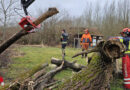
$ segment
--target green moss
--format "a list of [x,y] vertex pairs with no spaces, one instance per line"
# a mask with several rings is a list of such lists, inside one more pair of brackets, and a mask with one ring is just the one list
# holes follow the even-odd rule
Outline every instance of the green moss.
[[122,79],[118,79],[114,78],[115,79],[111,82],[110,86],[111,84],[111,90],[124,90],[123,87],[124,89],[123,84],[123,80]]
[[[98,75],[101,71],[101,70],[98,64],[100,63],[98,63],[100,59],[99,55],[95,53],[95,54],[92,59],[90,64],[89,64],[87,68],[84,69],[78,73],[75,74],[72,78],[67,80],[63,83],[60,84],[62,85],[58,85],[60,86],[56,89],[61,90],[64,86],[65,88],[67,84],[67,87],[70,83],[72,88],[73,87],[75,86],[77,82],[83,82],[85,86],[86,85],[87,85],[88,82],[97,76],[97,73]],[[92,75],[91,76],[91,77],[88,76]],[[97,72],[94,72],[95,71]]]

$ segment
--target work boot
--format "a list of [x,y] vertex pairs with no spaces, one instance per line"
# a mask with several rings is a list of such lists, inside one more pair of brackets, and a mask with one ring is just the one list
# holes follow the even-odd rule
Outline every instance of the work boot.
[[87,54],[85,54],[85,59],[87,56]]
[[81,58],[84,58],[84,54],[83,53]]

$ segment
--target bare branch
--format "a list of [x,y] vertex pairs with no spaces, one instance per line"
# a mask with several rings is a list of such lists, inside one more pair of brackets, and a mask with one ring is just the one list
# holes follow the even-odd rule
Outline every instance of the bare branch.
[[93,49],[85,51],[75,54],[72,58],[74,58],[80,55],[85,54],[91,53],[94,52],[98,52],[100,50],[96,48]]

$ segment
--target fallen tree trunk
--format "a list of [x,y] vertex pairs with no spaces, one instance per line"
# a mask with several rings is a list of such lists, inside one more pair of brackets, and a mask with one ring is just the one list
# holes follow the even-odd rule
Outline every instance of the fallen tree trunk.
[[113,40],[109,40],[107,41],[103,41],[98,44],[94,49],[84,52],[79,53],[74,56],[75,57],[83,54],[88,53],[92,51],[94,51],[92,59],[89,65],[85,68],[79,72],[70,79],[65,82],[64,83],[59,85],[57,89],[60,90],[110,90],[110,82],[112,77],[112,73],[114,69],[114,62],[115,62],[117,58],[121,57],[125,51],[125,48],[123,44],[117,41]]
[[[64,68],[69,68],[77,72],[83,69],[84,68],[86,67],[84,66],[80,66],[82,65],[74,64],[77,62],[70,62],[66,60],[64,60],[64,64],[63,68],[66,69]],[[59,66],[62,64],[63,60],[55,59],[57,58],[52,58],[51,61],[51,63],[56,65]]]
[[[79,71],[83,68],[85,68],[84,66],[76,65],[74,64],[77,62],[72,62],[72,63],[68,61],[64,60],[59,60],[55,58],[52,58],[51,61],[52,63],[57,65],[58,67],[46,73],[45,67],[49,66],[47,65],[49,64],[45,64],[41,66],[37,69],[36,68],[37,72],[36,71],[33,73],[29,75],[28,74],[28,79],[27,77],[21,81],[21,79],[18,80],[12,84],[10,86],[8,90],[15,90],[13,89],[18,90],[43,90],[43,89],[48,87],[53,88],[58,86],[57,83],[58,81],[53,80],[53,77],[59,72],[67,68],[70,68],[74,70],[75,71]],[[50,87],[51,86],[53,87]]]
[[[23,36],[24,36],[30,33],[26,31],[28,31],[32,30],[32,27],[31,26],[27,26],[24,30],[20,30],[19,32],[15,34],[1,45],[0,48],[0,54],[5,50],[11,45]],[[58,13],[57,9],[55,8],[48,8],[50,9],[46,12],[33,22],[35,25],[38,25],[45,20],[50,17]]]

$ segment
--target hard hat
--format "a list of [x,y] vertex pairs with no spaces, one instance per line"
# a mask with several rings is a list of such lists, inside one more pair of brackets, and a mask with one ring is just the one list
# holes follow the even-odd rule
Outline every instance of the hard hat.
[[130,36],[130,29],[128,28],[124,28],[121,33],[126,35],[129,36]]
[[125,28],[121,31],[123,32],[127,32],[129,29],[130,28]]

